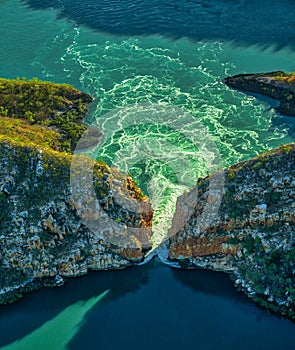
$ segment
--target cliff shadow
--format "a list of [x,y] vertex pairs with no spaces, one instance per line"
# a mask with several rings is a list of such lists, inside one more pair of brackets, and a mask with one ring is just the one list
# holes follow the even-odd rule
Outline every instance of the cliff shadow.
[[213,295],[232,300],[239,303],[248,304],[251,302],[245,295],[237,290],[231,280],[229,275],[222,272],[219,272],[207,270],[194,269],[190,270],[177,269],[173,269],[173,274],[178,281],[185,286],[191,288],[194,292],[201,293],[208,295]]
[[276,112],[276,108],[281,104],[278,100],[272,98],[261,94],[240,90],[246,95],[252,96],[256,98],[264,103],[270,106],[263,112],[266,118],[269,118],[269,113],[273,113],[273,115],[269,131],[275,132],[277,128],[281,130],[285,130],[287,134],[290,138],[290,142],[295,142],[295,117],[291,116],[284,115],[277,111]]
[[290,141],[294,142],[295,140],[295,117],[282,115],[278,113],[277,112],[276,118],[273,118],[272,120],[272,124],[274,129],[277,127],[281,128],[284,127],[288,135],[292,140]]

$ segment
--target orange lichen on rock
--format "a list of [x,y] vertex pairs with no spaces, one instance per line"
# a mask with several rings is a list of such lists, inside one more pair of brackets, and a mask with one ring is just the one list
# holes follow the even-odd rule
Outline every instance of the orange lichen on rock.
[[173,243],[170,247],[170,255],[171,259],[180,257],[185,258],[195,258],[203,256],[219,254],[226,255],[230,254],[235,256],[240,248],[240,245],[236,245],[226,244],[229,239],[229,236],[212,236],[210,237],[199,237],[187,239],[188,240]]
[[120,250],[120,255],[124,258],[129,260],[130,261],[139,261],[143,259],[142,253],[140,249],[124,248]]

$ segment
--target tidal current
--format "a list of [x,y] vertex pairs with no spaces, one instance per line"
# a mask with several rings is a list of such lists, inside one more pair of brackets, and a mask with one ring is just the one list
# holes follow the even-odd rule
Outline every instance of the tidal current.
[[[170,225],[177,197],[192,187],[198,177],[206,175],[214,169],[227,166],[254,156],[264,151],[295,140],[295,123],[293,119],[277,114],[274,109],[276,102],[262,97],[249,95],[227,88],[221,80],[228,75],[277,70],[294,71],[295,51],[294,2],[286,0],[269,6],[267,1],[195,1],[191,0],[149,1],[76,1],[0,0],[0,76],[9,78],[22,77],[41,79],[70,84],[92,95],[95,99],[85,122],[89,125],[103,121],[105,128],[113,119],[112,132],[95,156],[131,174],[153,202],[155,217],[153,242],[155,247],[163,240]],[[248,349],[258,344],[260,349],[294,349],[294,325],[261,311],[230,287],[227,277],[209,273],[181,271],[174,271],[153,262],[138,270],[134,268],[127,271],[94,273],[57,291],[42,291],[11,307],[0,308],[0,346],[9,349],[51,349],[47,340],[62,332],[65,336],[54,345],[54,349],[102,348],[111,349],[140,347],[144,349],[169,347],[173,349]],[[183,122],[174,124],[171,108],[184,115]],[[210,141],[210,148],[202,148],[199,142],[205,134]],[[140,123],[131,118],[144,110]],[[72,296],[68,301],[65,290]],[[62,323],[68,324],[68,328],[61,328]],[[239,344],[239,337],[247,340]],[[98,283],[97,289],[90,287]]]

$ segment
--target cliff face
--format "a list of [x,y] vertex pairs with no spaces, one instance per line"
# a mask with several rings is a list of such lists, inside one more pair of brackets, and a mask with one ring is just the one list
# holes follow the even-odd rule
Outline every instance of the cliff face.
[[275,72],[256,74],[243,74],[225,78],[224,82],[230,87],[248,92],[251,92],[265,95],[280,101],[280,105],[276,108],[278,112],[291,116],[295,116],[295,74],[293,73],[288,74],[284,72],[279,71]]
[[[92,198],[87,196],[87,200],[97,200],[96,206],[100,209],[95,213],[89,211],[83,197],[73,193],[71,178],[73,174],[73,162],[77,161],[82,166],[90,160],[86,157],[73,155],[62,150],[75,143],[77,130],[81,131],[79,124],[87,110],[87,105],[90,100],[88,96],[76,103],[77,97],[81,98],[82,94],[67,86],[63,90],[58,85],[58,94],[63,96],[56,101],[66,101],[66,112],[61,119],[62,106],[56,105],[56,109],[48,120],[34,116],[28,119],[25,111],[15,115],[12,101],[18,85],[29,84],[32,91],[34,83],[16,82],[6,83],[14,86],[9,97],[0,93],[0,101],[1,111],[7,116],[0,116],[0,303],[12,301],[20,297],[23,292],[46,285],[61,285],[64,278],[84,274],[90,269],[99,270],[122,268],[142,260],[145,252],[150,246],[151,223],[153,214],[150,202],[140,191],[129,176],[125,175],[101,162],[93,162],[92,176],[94,193]],[[37,105],[42,105],[45,111],[52,110],[46,103],[46,84],[42,82],[41,86],[44,91],[39,95],[39,88],[34,88],[38,93],[31,98]],[[86,179],[82,172],[78,177],[78,182],[85,183]],[[61,120],[61,129],[52,122],[57,119]],[[48,90],[57,90],[56,84],[49,84]],[[144,206],[144,211],[137,211],[138,205]],[[87,220],[82,216],[88,214]],[[72,122],[75,116],[77,123]],[[87,209],[81,210],[81,205]]]
[[[21,147],[3,141],[0,145],[0,162],[1,166],[0,185],[0,262],[0,298],[5,299],[9,297],[23,285],[45,277],[55,277],[59,284],[62,276],[75,276],[87,273],[89,269],[100,269],[121,268],[142,260],[143,256],[142,242],[127,228],[146,228],[146,239],[144,243],[148,242],[150,230],[152,213],[151,207],[149,217],[134,213],[120,207],[113,195],[114,187],[112,183],[116,178],[116,171],[97,163],[94,172],[94,181],[99,192],[99,202],[109,217],[119,222],[118,224],[127,227],[120,233],[123,244],[117,246],[104,237],[104,232],[93,232],[86,227],[78,214],[70,185],[70,175],[71,155],[47,152],[33,147]],[[127,187],[128,177],[124,181],[121,174],[121,184],[122,190],[129,191]],[[136,201],[130,192],[129,202]],[[107,231],[110,227],[105,226],[103,230]]]
[[[192,214],[186,225],[168,240],[169,259],[181,267],[188,268],[206,268],[231,273],[236,285],[255,301],[268,308],[295,319],[295,172],[294,168],[295,160],[295,144],[289,144],[245,162],[240,163],[225,170],[223,191],[211,193],[209,184],[223,174],[215,174],[203,179],[199,179],[197,187],[192,191],[198,199]],[[207,204],[214,206],[217,202],[218,207],[212,221],[209,225],[204,225],[201,218]],[[190,193],[179,198],[178,208],[184,206]]]

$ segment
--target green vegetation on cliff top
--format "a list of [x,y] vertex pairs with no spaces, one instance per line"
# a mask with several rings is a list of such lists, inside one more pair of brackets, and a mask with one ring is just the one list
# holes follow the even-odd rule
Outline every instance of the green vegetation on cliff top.
[[[91,96],[78,90],[67,84],[59,84],[48,82],[43,82],[37,79],[30,80],[22,79],[11,80],[0,78],[0,145],[8,144],[20,152],[24,148],[34,150],[40,150],[45,151],[48,157],[57,159],[56,167],[64,165],[69,169],[72,158],[71,154],[80,138],[87,128],[82,122],[88,110],[88,105],[93,99]],[[137,186],[135,182],[128,175],[127,182],[127,186],[131,196],[141,201],[146,199],[142,192]],[[97,161],[94,167],[94,176],[100,178],[103,173],[110,173],[110,168],[102,161]]]
[[286,83],[294,83],[295,81],[295,72],[290,72],[288,73],[280,71],[276,71],[278,72],[274,72],[275,79],[279,81],[282,81]]
[[[13,302],[21,297],[23,292],[43,286],[46,280],[59,271],[67,268],[67,264],[60,263],[59,258],[67,262],[72,261],[72,254],[77,254],[76,246],[81,238],[88,240],[88,232],[76,211],[79,204],[73,198],[71,183],[71,176],[77,177],[78,181],[84,182],[82,167],[88,160],[86,155],[72,155],[75,145],[86,128],[82,123],[92,97],[79,91],[68,85],[41,82],[35,79],[31,81],[0,79],[0,232],[2,236],[1,253],[7,263],[0,266],[0,282],[1,290],[0,303]],[[93,186],[103,209],[111,218],[120,218],[121,223],[130,227],[149,224],[148,220],[135,213],[128,212],[115,201],[111,193],[112,175],[117,172],[111,169],[102,160],[93,163],[92,172]],[[130,177],[122,174],[122,184],[129,192],[130,196],[138,200],[145,200],[146,198]],[[86,261],[89,251],[83,246],[77,256],[77,263]],[[83,165],[73,169],[72,161],[75,156],[75,163]],[[15,246],[21,254],[15,255]],[[31,276],[37,277],[31,283]]]
[[0,142],[3,141],[11,142],[15,144],[32,145],[47,149],[51,149],[57,151],[61,151],[62,149],[60,133],[38,125],[30,125],[30,123],[25,120],[18,119],[0,116]]
[[[36,126],[36,125],[46,127],[59,132],[59,138],[56,133],[54,137],[59,142],[54,144],[53,148],[58,147],[60,151],[65,151],[69,152],[74,150],[76,144],[86,128],[82,123],[88,109],[88,104],[93,100],[91,96],[81,92],[66,84],[58,84],[47,82],[42,82],[36,79],[28,81],[24,79],[10,80],[0,78],[0,116],[26,120],[27,136],[30,130],[34,134],[38,133],[37,128],[30,128],[29,125]],[[9,135],[8,129],[11,129],[11,137],[15,133],[17,122],[12,121],[10,126],[7,119],[1,123],[1,134]],[[41,143],[44,139],[38,139]],[[35,144],[39,144],[37,140]],[[41,132],[44,133],[44,128]],[[6,130],[4,133],[4,126]]]

